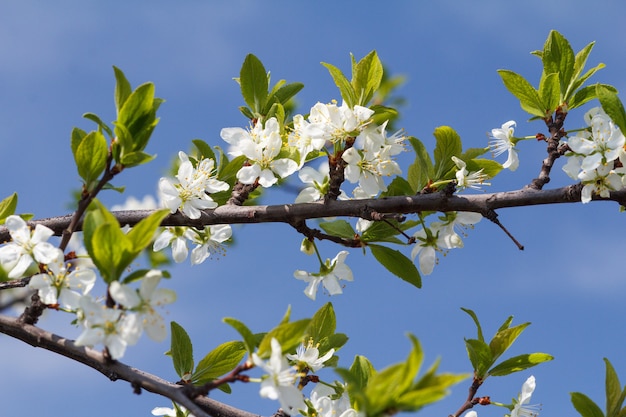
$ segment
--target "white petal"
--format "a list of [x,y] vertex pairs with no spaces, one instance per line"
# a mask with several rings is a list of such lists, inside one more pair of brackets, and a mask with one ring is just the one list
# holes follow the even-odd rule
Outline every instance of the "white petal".
[[109,287],[109,293],[114,300],[118,303],[122,305],[127,308],[133,308],[138,306],[141,302],[141,300],[134,289],[132,289],[126,285],[120,284],[119,281],[113,281]]
[[237,178],[241,183],[246,184],[253,184],[261,173],[261,167],[257,164],[250,166],[245,166],[240,169],[237,173]]

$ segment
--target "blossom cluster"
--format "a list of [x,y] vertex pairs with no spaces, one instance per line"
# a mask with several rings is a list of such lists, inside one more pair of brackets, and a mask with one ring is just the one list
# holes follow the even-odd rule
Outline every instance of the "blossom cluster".
[[282,409],[290,415],[302,414],[308,416],[341,417],[356,417],[360,414],[352,408],[344,386],[341,394],[337,399],[337,390],[319,382],[310,393],[310,398],[305,398],[301,390],[296,386],[298,377],[305,376],[307,372],[318,372],[334,354],[334,349],[331,349],[322,356],[311,339],[306,345],[299,346],[296,354],[284,354],[279,342],[274,337],[271,341],[271,355],[267,361],[263,361],[255,352],[252,356],[252,362],[265,372],[261,382],[260,395],[265,398],[279,401]]
[[140,290],[133,290],[128,285],[115,281],[110,284],[108,291],[111,297],[117,304],[119,308],[109,308],[99,302],[90,293],[96,281],[96,273],[89,259],[65,259],[64,252],[47,241],[53,234],[52,230],[42,225],[36,225],[33,231],[21,217],[12,215],[7,218],[5,223],[10,233],[12,240],[0,248],[0,264],[12,278],[18,278],[26,274],[29,268],[36,265],[40,272],[32,275],[28,285],[31,289],[36,290],[42,303],[57,309],[76,314],[83,329],[75,343],[80,346],[93,346],[100,343],[106,346],[112,358],[117,359],[123,356],[127,346],[135,344],[144,330],[152,340],[161,341],[166,338],[166,327],[162,317],[156,312],[155,307],[171,303],[175,300],[175,293],[170,290],[156,288],[162,276],[161,270],[149,270],[141,279]]
[[590,202],[594,194],[603,197],[609,197],[609,192],[621,189],[626,182],[626,170],[623,165],[626,161],[626,154],[624,150],[626,139],[621,131],[601,108],[597,107],[590,110],[585,114],[584,119],[590,128],[579,132],[576,136],[568,137],[567,144],[571,152],[566,153],[568,160],[563,169],[571,178],[580,180],[583,185],[581,200],[584,204]]

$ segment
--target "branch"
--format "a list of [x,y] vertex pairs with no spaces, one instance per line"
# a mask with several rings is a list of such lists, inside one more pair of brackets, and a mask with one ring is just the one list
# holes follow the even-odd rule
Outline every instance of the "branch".
[[[297,224],[303,220],[327,217],[358,217],[369,218],[372,211],[383,214],[391,213],[404,214],[426,211],[437,211],[441,212],[458,211],[478,212],[487,217],[491,211],[503,208],[566,203],[580,203],[582,186],[577,184],[556,189],[546,190],[537,190],[530,188],[512,191],[469,195],[447,195],[443,193],[435,193],[410,196],[398,196],[375,199],[351,200],[293,204],[246,206],[226,205],[210,210],[204,210],[199,219],[190,219],[179,213],[170,215],[164,219],[161,226],[178,226],[201,227],[218,224],[281,223]],[[72,215],[63,216],[30,221],[30,225],[43,224],[50,228],[59,236],[69,224]],[[153,210],[116,211],[114,214],[121,224],[133,226],[142,219],[151,214]],[[609,199],[593,195],[593,201],[613,201],[626,206],[626,189],[611,192]],[[0,241],[10,241],[10,235],[6,227],[0,226]],[[82,230],[82,224],[77,224],[77,230]]]
[[107,360],[103,354],[93,349],[76,346],[74,342],[52,333],[46,331],[38,327],[19,322],[16,318],[0,315],[0,332],[11,336],[35,347],[40,347],[74,360],[94,369],[107,377],[112,381],[123,380],[130,382],[135,393],[139,394],[142,389],[166,397],[188,409],[195,417],[259,417],[257,415],[238,409],[205,397],[190,398],[191,387],[171,383],[156,376],[126,365],[118,361]]

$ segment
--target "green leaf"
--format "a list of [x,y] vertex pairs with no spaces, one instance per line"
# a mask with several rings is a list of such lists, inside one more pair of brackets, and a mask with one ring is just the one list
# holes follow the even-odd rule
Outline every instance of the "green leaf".
[[352,85],[341,71],[336,67],[330,64],[322,62],[322,65],[326,67],[329,70],[330,74],[339,90],[341,95],[343,99],[346,103],[349,108],[353,108],[358,102],[357,96]]
[[546,112],[541,99],[536,89],[522,76],[512,71],[506,70],[497,70],[502,79],[505,86],[515,97],[519,99],[522,109],[533,115],[543,118],[546,118]]
[[409,334],[413,347],[406,361],[392,365],[375,374],[371,375],[364,393],[369,400],[369,405],[367,411],[367,415],[376,415],[381,414],[388,410],[397,408],[397,399],[401,397],[413,385],[413,381],[420,369],[423,359],[423,352],[418,340],[413,335]]
[[192,142],[198,151],[200,156],[200,159],[204,158],[207,159],[211,159],[215,161],[217,161],[217,159],[213,150],[206,142],[200,139],[193,139]]
[[102,224],[96,228],[92,238],[92,250],[91,257],[106,282],[109,283],[118,280],[126,268],[132,261],[128,256],[131,246],[126,235],[121,231],[118,222]]
[[320,227],[327,233],[331,235],[348,239],[353,239],[357,233],[347,221],[343,220],[337,220],[332,222],[324,222],[320,223]]
[[575,409],[584,417],[604,417],[602,410],[587,396],[582,393],[574,392],[570,394],[572,403]]
[[418,288],[421,288],[421,278],[417,269],[412,261],[399,251],[387,247],[374,244],[369,244],[368,246],[379,263],[380,263],[388,270],[395,275]]
[[498,331],[489,344],[492,355],[494,361],[508,349],[517,338],[530,323],[527,322],[510,328]]
[[448,126],[440,126],[435,129],[434,134],[436,141],[436,145],[434,151],[434,158],[435,162],[434,171],[434,180],[438,180],[442,179],[444,175],[454,167],[454,162],[450,157],[460,155],[462,152],[462,145],[460,137],[455,130]]
[[116,81],[115,94],[114,94],[116,109],[119,112],[130,95],[132,91],[131,85],[127,79],[122,71],[118,67],[113,66]]
[[171,327],[171,347],[169,353],[172,357],[174,369],[179,377],[184,378],[186,374],[190,374],[193,370],[194,366],[193,353],[193,349],[191,341],[187,333],[182,326],[173,321],[170,323]]
[[138,166],[149,162],[156,158],[156,155],[151,155],[142,151],[133,152],[125,153],[119,162],[127,168]]
[[408,137],[409,142],[413,147],[415,154],[415,161],[409,166],[407,179],[412,188],[414,193],[416,193],[423,189],[428,183],[428,182],[434,175],[434,168],[430,156],[422,142],[418,139],[414,137]]
[[604,358],[606,369],[605,385],[606,395],[606,405],[607,417],[617,417],[623,404],[626,394],[626,389],[623,390],[616,372],[614,368],[608,359]]
[[304,88],[304,84],[297,82],[287,84],[278,89],[274,94],[274,97],[277,99],[279,103],[284,105],[300,91]]
[[152,243],[155,233],[163,220],[170,214],[169,209],[162,209],[154,212],[147,217],[138,222],[126,235],[131,244],[133,252],[138,254]]
[[467,313],[473,320],[477,328],[477,334],[478,340],[484,342],[484,338],[481,326],[477,316],[473,310],[461,307],[461,310]]
[[382,198],[385,197],[399,196],[414,195],[415,193],[412,186],[408,181],[401,177],[397,176],[391,182],[387,187],[387,191],[383,192],[380,197]]
[[8,197],[4,199],[0,202],[0,224],[4,224],[7,217],[14,214],[17,206],[18,198],[17,193],[14,193]]
[[[319,343],[322,339],[330,337],[335,333],[336,325],[336,319],[334,309],[332,303],[328,302],[321,307],[312,317],[307,330],[307,339],[312,338],[314,343]],[[325,354],[326,352],[319,351],[321,355]]]
[[[552,29],[544,45],[542,57],[542,61],[544,65],[544,72],[547,74],[558,73],[557,79],[560,79],[559,92],[564,91],[571,81],[575,65],[575,58],[574,53],[568,41],[558,32]],[[544,104],[548,103],[544,100]]]
[[351,83],[357,99],[356,104],[363,106],[367,105],[380,85],[383,77],[383,66],[375,50],[371,52],[359,61],[354,67]]
[[103,135],[97,131],[93,131],[83,137],[74,154],[76,164],[79,175],[84,181],[87,187],[98,179],[99,175],[105,170],[108,151],[107,142]]
[[75,155],[79,145],[87,134],[84,130],[80,129],[81,128],[74,127],[71,133],[71,146],[72,154]]
[[545,109],[546,107],[546,112],[553,113],[560,104],[561,106],[561,87],[558,73],[551,73],[546,76],[542,77],[539,88],[539,93]]
[[614,123],[619,127],[622,132],[626,132],[626,113],[623,105],[616,92],[612,91],[608,88],[602,85],[598,85],[596,91],[599,100],[604,110]]
[[241,88],[242,95],[247,105],[251,108],[253,112],[261,113],[266,101],[268,92],[268,78],[266,70],[260,60],[252,54],[248,54],[245,59],[240,71],[240,76],[239,80]]
[[361,240],[365,242],[389,242],[401,244],[404,243],[393,236],[400,234],[399,230],[403,230],[404,225],[394,220],[389,220],[387,221],[376,221],[365,230],[361,235]]
[[569,101],[568,106],[569,110],[579,107],[588,102],[598,97],[597,96],[596,89],[597,89],[596,85],[591,85],[579,89]]
[[467,160],[467,168],[469,172],[476,172],[482,169],[484,174],[489,178],[495,177],[503,168],[501,164],[495,161],[489,159],[485,159],[477,158],[478,159]]
[[553,360],[553,356],[543,353],[534,353],[530,354],[525,354],[516,356],[508,359],[500,363],[487,372],[491,376],[502,376],[521,371],[547,361]]
[[113,133],[108,125],[101,120],[96,114],[90,113],[87,113],[83,114],[83,118],[85,118],[95,122],[99,127],[101,129],[105,131],[109,136],[111,138],[113,137]]
[[483,379],[486,377],[488,369],[492,366],[494,359],[488,345],[484,342],[476,339],[465,339],[467,353],[477,378]]
[[241,362],[247,351],[244,343],[240,341],[231,341],[222,344],[207,354],[197,365],[196,369],[191,378],[192,383],[200,385],[211,381],[231,371]]
[[305,332],[311,320],[312,319],[303,319],[297,321],[281,324],[268,332],[260,342],[257,353],[262,358],[266,358],[270,356],[271,352],[271,341],[274,337],[280,343],[283,353],[295,352],[296,348],[303,342]]
[[233,318],[227,318],[229,317],[223,319],[223,322],[231,326],[242,336],[243,340],[245,346],[247,351],[252,354],[256,348],[257,344],[256,338],[247,326],[240,321]]
[[154,83],[144,83],[131,93],[118,113],[118,119],[115,123],[115,134],[119,137],[121,131],[126,137],[122,144],[124,153],[143,150],[147,144],[148,140],[158,121],[156,118],[156,108],[160,101],[154,97],[155,91]]
[[319,343],[320,343],[319,349],[320,353],[323,352],[327,352],[331,349],[337,350],[347,343],[348,338],[345,334],[341,333],[334,333],[328,337],[322,338]]

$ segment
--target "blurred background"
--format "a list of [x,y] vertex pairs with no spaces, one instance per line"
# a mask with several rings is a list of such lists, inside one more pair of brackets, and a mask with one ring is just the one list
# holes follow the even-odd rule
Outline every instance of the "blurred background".
[[[408,99],[396,124],[434,149],[433,128],[449,124],[462,136],[464,147],[487,146],[486,132],[512,119],[517,121],[516,137],[546,131],[540,122],[531,122],[502,84],[496,69],[512,69],[537,84],[542,65],[530,52],[541,48],[551,28],[562,32],[577,52],[591,41],[597,41],[587,65],[607,64],[590,82],[607,82],[624,91],[626,67],[626,3],[574,1],[386,2],[198,1],[176,2],[0,1],[0,156],[5,180],[0,182],[0,198],[19,193],[18,212],[30,212],[41,218],[71,213],[72,191],[80,187],[69,145],[73,125],[89,131],[95,126],[81,115],[92,111],[108,122],[115,119],[113,65],[121,68],[134,86],[152,80],[159,96],[166,100],[159,110],[160,122],[146,151],[158,154],[156,161],[121,174],[113,183],[127,188],[123,195],[110,191],[100,196],[107,205],[121,204],[129,197],[155,196],[158,182],[179,150],[189,150],[194,137],[223,147],[219,134],[222,127],[248,126],[237,107],[244,104],[235,78],[246,54],[254,53],[272,73],[272,81],[304,82],[306,88],[297,96],[298,112],[307,113],[313,104],[341,98],[322,62],[333,63],[349,75],[351,53],[360,58],[375,48],[391,74],[407,77],[398,94]],[[290,304],[294,319],[308,317],[324,303],[334,302],[339,329],[351,338],[339,354],[342,365],[349,366],[355,354],[364,354],[378,369],[404,359],[411,348],[406,331],[419,337],[426,355],[425,367],[440,357],[442,372],[471,373],[463,339],[476,337],[474,323],[459,307],[476,310],[488,338],[510,314],[516,323],[533,322],[510,351],[510,355],[539,351],[555,355],[555,361],[511,376],[488,379],[479,393],[499,402],[509,403],[529,375],[535,375],[538,384],[531,403],[542,403],[542,415],[575,415],[568,393],[583,391],[604,408],[604,357],[609,357],[623,381],[626,377],[625,278],[622,265],[626,242],[620,234],[626,222],[615,204],[595,203],[501,210],[500,220],[526,248],[522,253],[496,226],[484,220],[468,233],[464,249],[451,251],[417,289],[398,279],[359,250],[352,250],[346,261],[356,277],[334,298],[320,292],[315,302],[303,296],[304,283],[293,278],[294,269],[316,270],[316,260],[299,252],[301,237],[286,225],[234,226],[236,244],[223,256],[190,268],[189,261],[169,268],[174,278],[160,285],[177,290],[178,302],[166,309],[165,318],[180,323],[192,337],[196,361],[219,344],[239,337],[221,318],[236,317],[255,331],[264,331],[277,324]],[[0,415],[147,416],[154,406],[171,406],[166,399],[145,392],[137,397],[127,382],[111,382],[90,368],[0,335]],[[538,174],[545,151],[544,143],[529,141],[520,144],[520,169],[499,175],[486,192],[520,189]],[[169,340],[158,345],[145,337],[124,356],[123,362],[173,381],[178,380],[168,356]],[[235,384],[232,395],[217,393],[214,398],[264,416],[275,412],[279,403],[258,397],[258,384]],[[447,415],[457,410],[467,395],[470,379],[456,386],[447,399],[423,410],[422,415]],[[80,331],[69,324],[72,316],[49,312],[39,324],[44,328],[74,338]],[[266,204],[293,202],[296,193],[271,189],[262,200]],[[567,128],[583,127],[583,113],[598,102],[569,113]],[[549,188],[570,184],[558,160]],[[477,408],[481,416],[500,416],[507,412],[502,407]],[[340,248],[321,244],[322,257],[333,258]],[[320,375],[332,380],[336,376],[329,371]],[[402,157],[405,172],[411,157]]]

